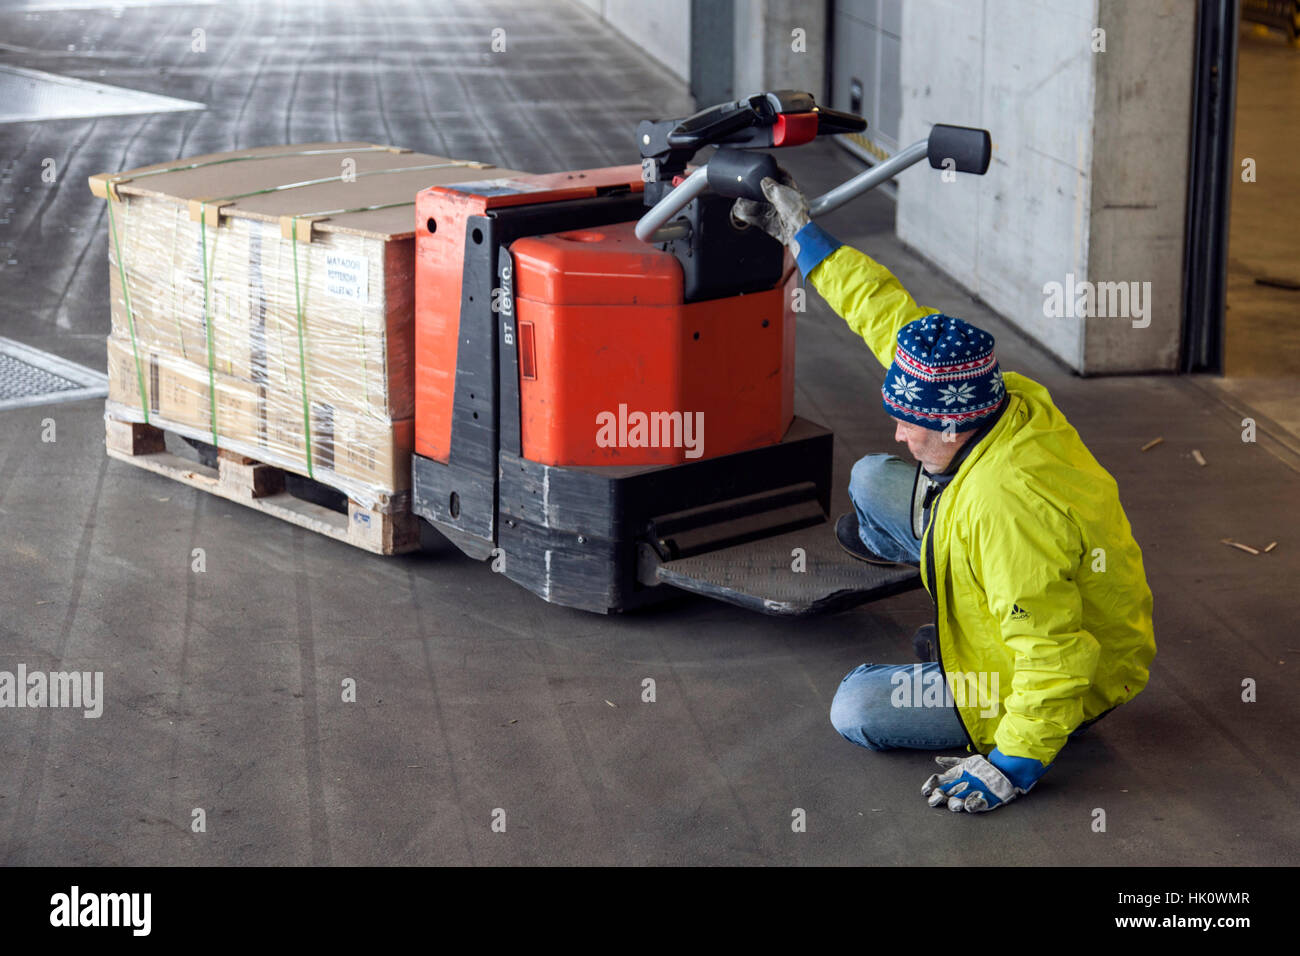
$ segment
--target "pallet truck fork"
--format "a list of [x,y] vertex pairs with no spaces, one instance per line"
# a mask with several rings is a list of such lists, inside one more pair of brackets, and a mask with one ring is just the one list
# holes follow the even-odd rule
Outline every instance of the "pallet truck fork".
[[[711,107],[681,120],[643,121],[636,129],[642,164],[431,187],[417,196],[416,289],[416,452],[413,463],[413,510],[471,557],[493,561],[507,577],[550,602],[603,613],[635,609],[687,590],[771,614],[798,616],[845,607],[919,586],[915,569],[862,564],[841,552],[828,528],[833,436],[828,429],[793,414],[796,269],[781,245],[756,229],[737,229],[729,215],[735,197],[762,198],[761,179],[778,171],[769,149],[797,146],[816,136],[865,130],[862,117],[818,107],[809,93],[778,90]],[[812,215],[824,214],[926,157],[933,167],[983,174],[991,148],[986,131],[937,125],[928,137],[810,203]],[[718,146],[706,165],[687,169],[698,150]]]

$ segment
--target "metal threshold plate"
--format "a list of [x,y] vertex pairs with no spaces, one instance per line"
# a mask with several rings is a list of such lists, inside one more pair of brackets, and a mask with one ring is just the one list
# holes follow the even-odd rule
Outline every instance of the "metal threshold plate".
[[8,65],[0,65],[0,123],[28,122],[201,109],[207,108],[200,103]]
[[[662,564],[654,572],[662,583],[771,615],[798,617],[843,609],[921,587],[920,572],[913,567],[872,565],[852,557],[841,549],[829,524],[825,524]],[[795,548],[804,549],[805,570],[795,570]]]
[[107,396],[107,376],[39,350],[33,349],[8,339],[0,338],[0,410]]

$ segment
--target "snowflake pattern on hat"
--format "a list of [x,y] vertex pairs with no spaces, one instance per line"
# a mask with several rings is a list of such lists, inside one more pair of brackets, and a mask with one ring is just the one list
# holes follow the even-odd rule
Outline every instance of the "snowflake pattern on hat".
[[882,399],[885,410],[893,417],[936,430],[944,430],[952,424],[958,432],[976,429],[995,412],[1001,403],[1005,390],[1001,372],[993,351],[994,339],[990,334],[955,317],[936,312],[908,323],[899,331],[894,361],[882,387]]
[[954,402],[958,402],[964,405],[968,403],[974,394],[973,386],[968,382],[963,382],[959,384],[950,385],[941,390],[940,397],[946,405],[950,405]]
[[919,398],[920,392],[916,382],[910,381],[904,375],[898,374],[894,380],[893,387],[895,394],[900,396],[908,401],[915,401]]

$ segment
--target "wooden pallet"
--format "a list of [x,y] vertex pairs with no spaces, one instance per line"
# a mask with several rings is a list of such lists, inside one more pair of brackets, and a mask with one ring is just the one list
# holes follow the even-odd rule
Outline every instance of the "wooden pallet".
[[364,507],[349,498],[346,514],[296,497],[285,491],[285,474],[283,469],[222,449],[215,469],[168,452],[165,446],[165,430],[149,425],[106,417],[106,449],[109,456],[346,543],[376,554],[393,555],[419,548],[419,521],[404,504],[405,497],[394,504],[391,514]]

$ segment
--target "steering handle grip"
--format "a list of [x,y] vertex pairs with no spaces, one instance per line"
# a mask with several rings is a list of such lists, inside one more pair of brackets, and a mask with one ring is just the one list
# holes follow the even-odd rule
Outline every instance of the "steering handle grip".
[[991,138],[988,130],[943,124],[935,124],[930,132],[927,143],[927,157],[932,168],[942,169],[945,160],[951,160],[956,171],[981,175],[986,174],[991,158]]

